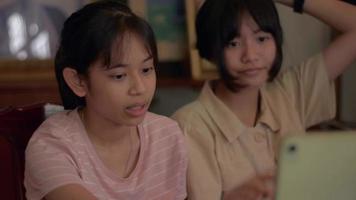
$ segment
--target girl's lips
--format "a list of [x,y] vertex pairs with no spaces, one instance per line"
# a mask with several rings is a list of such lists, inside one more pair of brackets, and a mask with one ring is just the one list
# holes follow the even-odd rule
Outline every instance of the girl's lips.
[[137,104],[135,105],[129,106],[125,108],[126,113],[130,115],[130,116],[137,117],[143,116],[145,114],[147,110],[146,104]]
[[248,76],[252,76],[257,75],[260,71],[264,69],[265,68],[253,68],[255,69],[250,69],[238,72],[241,74],[248,75]]

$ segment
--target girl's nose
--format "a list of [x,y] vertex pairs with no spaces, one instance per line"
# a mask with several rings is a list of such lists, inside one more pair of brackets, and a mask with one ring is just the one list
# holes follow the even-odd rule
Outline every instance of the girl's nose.
[[146,87],[142,78],[139,74],[134,74],[136,75],[133,75],[130,81],[130,86],[129,93],[132,95],[139,95],[143,94],[146,90]]
[[245,44],[243,46],[243,50],[242,57],[241,59],[243,63],[255,62],[258,58],[258,48],[256,44],[253,44],[253,42],[245,42]]

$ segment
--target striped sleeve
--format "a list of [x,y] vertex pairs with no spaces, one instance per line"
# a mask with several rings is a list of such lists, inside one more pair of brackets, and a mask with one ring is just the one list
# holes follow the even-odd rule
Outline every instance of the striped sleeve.
[[58,187],[73,183],[82,184],[76,165],[71,156],[69,149],[67,148],[57,140],[48,138],[39,138],[38,140],[32,141],[29,145],[26,150],[25,177],[26,197],[31,200],[38,200],[42,199],[50,192]]

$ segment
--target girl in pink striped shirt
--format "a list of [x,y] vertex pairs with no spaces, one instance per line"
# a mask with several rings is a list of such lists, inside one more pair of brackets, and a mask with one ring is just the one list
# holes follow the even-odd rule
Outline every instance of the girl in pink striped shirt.
[[25,185],[27,200],[54,200],[83,199],[87,200],[156,199],[184,199],[186,195],[186,151],[182,133],[176,122],[168,118],[147,112],[155,91],[156,83],[155,67],[157,63],[157,51],[153,31],[145,21],[134,14],[128,7],[114,1],[97,1],[84,7],[70,16],[65,22],[61,35],[60,45],[55,60],[56,75],[63,104],[66,110],[52,116],[43,123],[34,134],[30,141],[26,151]]

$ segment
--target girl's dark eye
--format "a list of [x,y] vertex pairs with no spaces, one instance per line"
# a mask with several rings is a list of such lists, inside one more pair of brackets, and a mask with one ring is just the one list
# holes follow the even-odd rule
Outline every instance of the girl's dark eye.
[[113,75],[112,78],[116,80],[121,80],[127,75],[125,74],[116,74],[118,75]]
[[258,42],[264,42],[268,40],[270,38],[266,36],[262,36],[257,38]]
[[237,47],[241,46],[241,43],[238,41],[231,41],[230,43],[229,41],[228,47]]
[[146,67],[142,69],[142,71],[144,74],[148,74],[155,69],[153,68],[155,67]]

